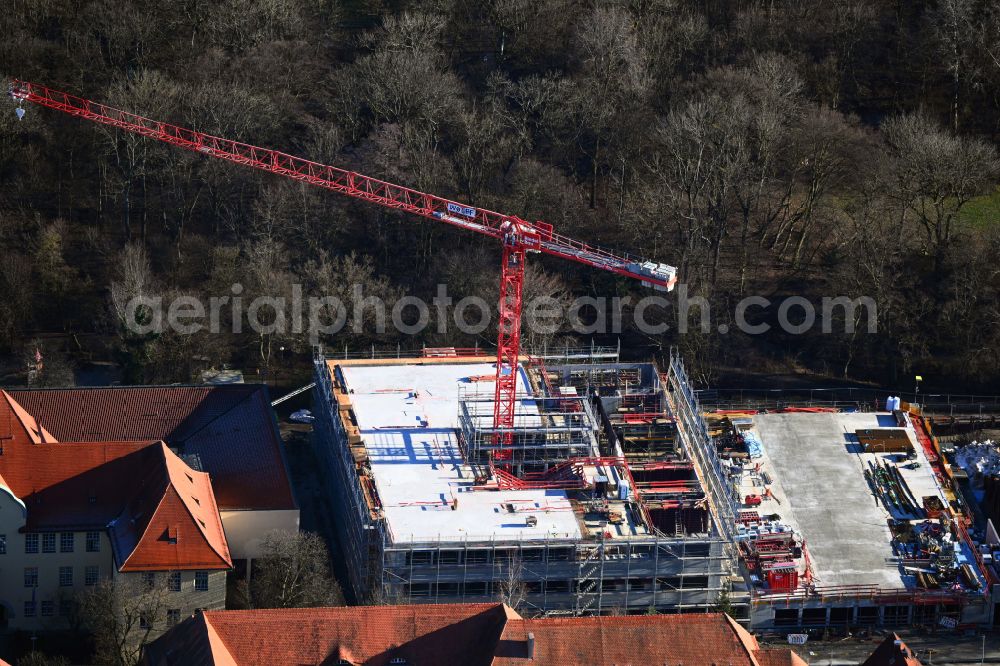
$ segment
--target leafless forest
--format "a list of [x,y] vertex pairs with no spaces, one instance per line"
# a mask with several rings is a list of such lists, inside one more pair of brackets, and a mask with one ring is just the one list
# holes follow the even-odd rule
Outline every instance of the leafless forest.
[[[607,0],[399,0],[12,0],[3,4],[0,72],[203,131],[285,151],[484,207],[552,223],[560,233],[675,264],[689,291],[712,301],[715,323],[725,323],[743,296],[871,296],[878,304],[878,332],[838,335],[622,334],[629,352],[649,356],[678,344],[703,381],[714,381],[728,369],[806,372],[907,386],[918,371],[944,388],[997,392],[1000,387],[1000,201],[996,141],[1000,133],[1000,4],[986,0]],[[467,294],[496,299],[499,252],[494,242],[339,197],[306,185],[193,154],[35,107],[19,122],[10,99],[0,116],[0,354],[14,380],[39,347],[48,361],[38,382],[65,383],[68,367],[92,360],[116,360],[130,382],[186,382],[202,367],[227,363],[250,369],[302,361],[309,347],[301,334],[137,335],[125,331],[118,315],[122,300],[131,294],[225,296],[234,282],[244,285],[244,296],[288,294],[294,285],[351,300],[350,285],[363,283],[366,295],[431,297],[443,282],[456,300]],[[533,262],[526,291],[559,297],[643,294],[639,286],[544,257]],[[415,338],[368,330],[324,341],[341,350],[492,343],[490,330],[475,338],[430,330]],[[526,341],[563,344],[568,333]]]

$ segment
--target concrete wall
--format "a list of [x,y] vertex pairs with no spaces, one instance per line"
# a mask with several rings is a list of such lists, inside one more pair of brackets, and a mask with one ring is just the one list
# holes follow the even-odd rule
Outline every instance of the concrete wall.
[[877,605],[862,599],[845,599],[827,604],[815,600],[788,603],[781,601],[775,605],[761,604],[754,606],[750,620],[750,627],[755,630],[791,630],[822,627],[875,626],[889,629],[917,625],[937,625],[944,616],[952,618],[963,624],[982,625],[989,624],[991,607],[982,597],[970,597],[967,604],[962,607],[939,605],[894,604]]
[[299,509],[290,510],[250,511],[221,511],[220,513],[232,559],[253,559],[260,556],[260,546],[262,538],[271,531],[280,530],[297,533],[299,529]]

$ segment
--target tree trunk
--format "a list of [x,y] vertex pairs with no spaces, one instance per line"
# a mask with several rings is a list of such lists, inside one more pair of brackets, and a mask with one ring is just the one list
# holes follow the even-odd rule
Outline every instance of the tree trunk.
[[123,193],[123,234],[124,232],[126,242],[132,241],[130,218],[130,200],[131,180],[127,178]]

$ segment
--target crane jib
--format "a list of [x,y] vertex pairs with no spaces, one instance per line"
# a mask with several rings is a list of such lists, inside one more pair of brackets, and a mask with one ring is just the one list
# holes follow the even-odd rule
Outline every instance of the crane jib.
[[25,115],[20,105],[25,101],[200,153],[204,155],[264,170],[389,208],[436,220],[502,240],[500,317],[497,362],[494,426],[508,452],[513,442],[515,408],[517,403],[517,373],[511,370],[519,361],[521,312],[525,253],[540,251],[638,280],[644,285],[670,291],[676,280],[676,270],[669,265],[634,258],[594,246],[554,233],[551,225],[541,221],[527,222],[517,217],[469,206],[349,171],[299,158],[273,150],[233,141],[147,118],[42,86],[14,79],[10,84],[9,94],[17,104],[18,119]]

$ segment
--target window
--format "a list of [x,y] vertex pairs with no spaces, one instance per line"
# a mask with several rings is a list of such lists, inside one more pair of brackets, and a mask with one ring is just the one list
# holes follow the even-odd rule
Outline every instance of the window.
[[167,609],[167,620],[168,626],[172,626],[178,624],[180,620],[180,609]]
[[794,627],[799,625],[799,609],[796,608],[792,609],[776,609],[775,612],[774,625],[777,627],[783,626],[790,627]]
[[612,579],[605,579],[601,581],[601,588],[602,592],[609,592],[618,591],[624,588],[624,582],[620,580]]
[[52,617],[54,614],[54,602],[51,600],[43,600],[41,603],[41,615],[44,617]]
[[156,581],[155,572],[145,572],[142,574],[142,578],[144,585],[148,588],[154,588]]
[[38,587],[38,567],[24,567],[24,588],[31,588]]
[[151,629],[152,625],[152,620],[151,616],[147,613],[144,612],[140,614],[140,619],[139,623],[141,629]]
[[540,548],[530,548],[528,549],[523,549],[521,553],[521,558],[523,561],[540,562],[544,560],[544,550]]
[[420,582],[418,583],[410,583],[410,597],[424,597],[433,596],[432,587],[432,583]]
[[170,572],[168,575],[168,591],[179,592],[181,588],[181,572],[177,571],[178,572]]
[[683,589],[700,589],[707,588],[709,584],[709,579],[705,576],[684,576],[682,579],[682,585]]
[[413,566],[432,565],[436,562],[435,551],[420,550],[410,552],[410,562]]
[[568,561],[573,559],[573,554],[572,549],[566,548],[550,548],[548,557],[549,561]]
[[565,593],[570,591],[570,582],[566,580],[545,580],[545,591],[548,593]]
[[681,581],[680,577],[670,576],[658,577],[656,583],[659,590],[670,591],[680,589],[681,585]]
[[60,552],[65,553],[72,553],[74,550],[74,540],[75,534],[72,532],[64,532],[60,534]]
[[99,566],[94,565],[85,567],[85,586],[93,586],[97,584],[99,580]]
[[36,606],[34,601],[24,601],[24,617],[35,617],[36,613]]
[[86,535],[86,552],[100,552],[100,532],[96,531],[89,531]]
[[6,554],[6,534],[0,534],[0,555]]
[[56,533],[44,533],[42,536],[42,553],[56,553]]
[[59,569],[59,587],[71,587],[73,584],[73,566],[61,566]]
[[511,549],[496,549],[494,553],[494,563],[500,566],[508,565],[514,557],[514,551]]
[[208,575],[208,571],[196,571],[195,574],[194,585],[194,589],[198,591],[207,591],[209,588]]
[[439,560],[441,564],[461,564],[462,560],[462,551],[456,550],[446,550],[440,552]]
[[30,533],[25,535],[25,554],[37,554],[39,551],[39,535],[36,533]]
[[488,564],[489,562],[490,551],[486,550],[475,549],[467,551],[466,558],[466,562],[470,565]]
[[71,614],[71,610],[75,601],[72,598],[67,596],[64,596],[59,598],[59,617],[69,617]]

